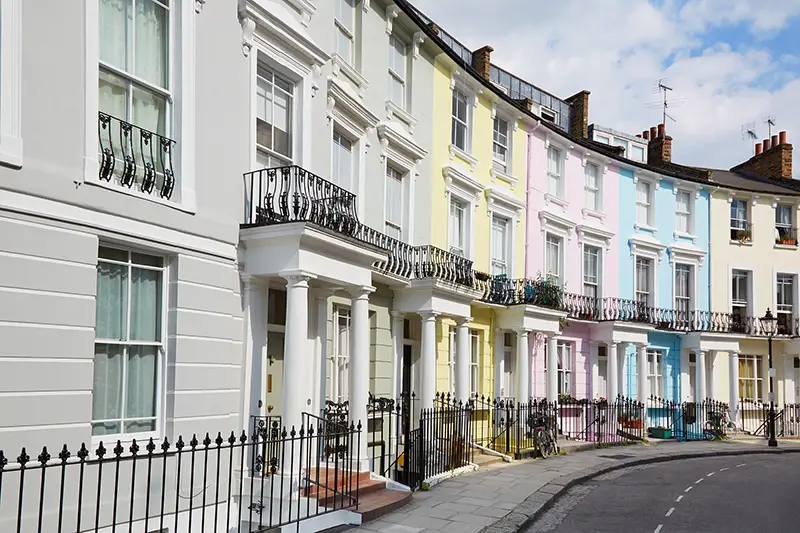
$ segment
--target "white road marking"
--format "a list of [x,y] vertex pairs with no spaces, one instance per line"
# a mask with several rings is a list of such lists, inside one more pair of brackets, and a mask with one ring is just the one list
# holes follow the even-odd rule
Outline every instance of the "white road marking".
[[668,512],[667,512],[665,516],[668,517],[674,512],[675,508],[673,507],[671,508],[670,508]]
[[730,469],[729,467],[723,467],[725,468],[721,468],[719,471],[721,472],[726,471]]
[[696,484],[698,484],[703,481],[704,478],[702,478],[698,479],[695,483]]
[[738,463],[737,468],[740,467],[746,466],[746,463],[741,463],[743,464],[739,464]]
[[707,474],[707,477],[710,477],[714,475],[716,473],[714,472],[709,472],[711,473]]
[[688,486],[690,487],[686,488],[684,492],[687,493],[691,490],[692,490],[693,486]]
[[683,495],[679,495],[675,501],[679,503],[683,498]]
[[654,529],[654,533],[659,533],[663,526],[663,524],[659,524],[655,530]]

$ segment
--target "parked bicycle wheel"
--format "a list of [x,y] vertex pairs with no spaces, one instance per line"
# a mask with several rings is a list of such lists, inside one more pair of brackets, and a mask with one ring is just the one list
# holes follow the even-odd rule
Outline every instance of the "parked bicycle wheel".
[[549,452],[549,448],[547,442],[547,437],[545,433],[542,429],[538,429],[535,434],[534,438],[534,442],[535,448],[538,454],[544,459],[548,458]]

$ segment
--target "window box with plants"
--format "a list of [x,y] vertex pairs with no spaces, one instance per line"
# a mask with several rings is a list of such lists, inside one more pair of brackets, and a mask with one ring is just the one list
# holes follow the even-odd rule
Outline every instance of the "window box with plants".
[[622,428],[631,429],[643,429],[643,420],[636,415],[630,414],[623,414],[619,416],[618,421]]

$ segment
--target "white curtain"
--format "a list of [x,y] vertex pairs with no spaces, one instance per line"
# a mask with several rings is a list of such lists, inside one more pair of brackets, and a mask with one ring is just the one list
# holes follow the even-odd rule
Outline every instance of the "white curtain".
[[96,339],[125,340],[127,333],[127,308],[128,270],[126,266],[99,262],[97,268],[96,325]]
[[130,40],[128,20],[131,18],[132,0],[99,0],[99,29],[100,59],[105,62],[123,71],[128,70],[127,57],[127,44]]
[[152,346],[133,346],[128,348],[126,392],[126,419],[141,418],[149,418],[149,420],[126,422],[125,427],[125,433],[132,432],[155,431],[156,404],[158,347]]
[[134,267],[131,274],[131,307],[130,330],[130,341],[146,341],[153,342],[161,340],[161,272],[136,268]]
[[[169,90],[168,78],[169,17],[165,8],[152,0],[136,0],[136,10],[134,26],[135,40],[135,75],[160,88]],[[134,87],[132,95],[132,122],[138,126],[166,136],[166,98],[151,91]]]
[[[100,420],[119,419],[122,415],[122,402],[123,350],[122,346],[114,345],[97,344],[95,348],[92,402],[92,420]],[[107,422],[105,423],[93,423],[92,428],[92,435],[99,435],[116,434],[120,433],[120,426],[118,422]]]

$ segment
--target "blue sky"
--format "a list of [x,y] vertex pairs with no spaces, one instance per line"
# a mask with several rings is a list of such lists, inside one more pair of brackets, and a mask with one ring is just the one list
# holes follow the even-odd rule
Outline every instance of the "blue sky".
[[[760,141],[767,136],[766,116],[776,116],[778,130],[787,130],[789,142],[800,142],[800,0],[604,0],[600,1],[564,0],[546,5],[537,0],[493,0],[488,11],[484,0],[412,0],[420,9],[466,45],[474,49],[486,44],[493,46],[492,62],[564,98],[584,89],[590,91],[590,121],[634,134],[660,122],[660,111],[646,106],[660,97],[652,91],[658,79],[666,77],[674,90],[670,96],[686,103],[671,110],[677,122],[667,124],[667,131],[673,136],[674,162],[726,169],[752,156],[753,143],[742,139],[742,124],[754,123]],[[800,163],[794,172],[800,178]]]

